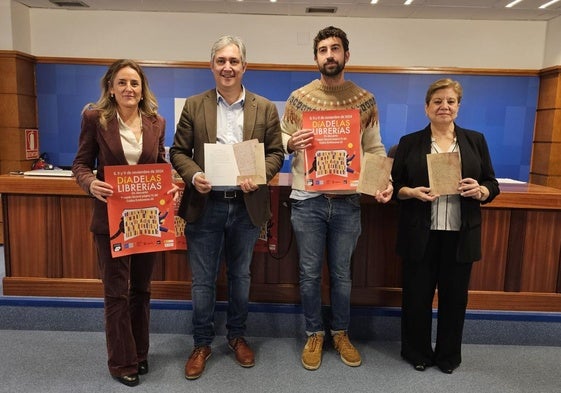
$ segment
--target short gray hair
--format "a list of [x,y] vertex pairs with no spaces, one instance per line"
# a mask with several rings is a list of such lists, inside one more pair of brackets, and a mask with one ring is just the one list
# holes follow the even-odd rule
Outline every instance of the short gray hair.
[[246,62],[246,48],[244,43],[242,39],[238,37],[226,35],[219,38],[213,45],[211,51],[211,62],[213,62],[215,56],[218,51],[229,45],[233,45],[237,46],[240,52],[241,56],[241,60],[244,65]]

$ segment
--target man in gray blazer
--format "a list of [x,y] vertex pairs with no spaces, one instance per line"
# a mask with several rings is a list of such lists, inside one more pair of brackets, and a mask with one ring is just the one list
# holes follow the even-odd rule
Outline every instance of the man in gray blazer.
[[254,353],[244,338],[248,308],[250,281],[250,266],[254,247],[262,226],[271,217],[268,187],[256,184],[252,179],[246,179],[237,187],[215,187],[205,176],[204,143],[234,144],[255,138],[264,145],[267,182],[280,170],[284,157],[278,113],[274,104],[268,100],[246,90],[242,84],[242,78],[247,66],[245,45],[238,37],[223,36],[212,46],[210,67],[216,81],[216,88],[191,97],[186,100],[177,128],[173,145],[170,150],[170,158],[173,166],[186,184],[178,214],[187,221],[186,234],[189,259],[192,275],[193,328],[194,348],[185,366],[186,379],[196,379],[203,373],[207,359],[211,354],[211,344],[215,335],[214,320],[216,281],[222,256],[226,260],[228,283],[227,336],[229,347],[234,351],[237,362],[243,367],[252,367],[254,363]]

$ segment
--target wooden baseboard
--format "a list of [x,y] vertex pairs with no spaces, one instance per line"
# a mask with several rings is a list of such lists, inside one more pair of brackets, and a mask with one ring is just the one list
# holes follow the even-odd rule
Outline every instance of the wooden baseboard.
[[[53,279],[26,277],[4,277],[3,282],[4,295],[15,296],[77,297],[103,297],[103,293],[101,281],[96,279]],[[470,291],[468,309],[475,310],[525,311],[538,312],[561,312],[561,293],[555,293],[478,291]],[[353,288],[352,299],[352,305],[357,306],[388,307],[401,307],[401,288],[379,288]],[[250,298],[251,302],[266,303],[299,304],[299,293],[297,285],[276,285],[274,289],[269,285],[256,285],[252,286]],[[152,298],[166,300],[191,300],[191,286],[189,282],[177,281],[152,281]],[[222,284],[217,286],[217,300],[226,300],[226,286]],[[328,291],[325,287],[323,291],[324,302],[327,303]],[[437,306],[436,298],[433,306]]]

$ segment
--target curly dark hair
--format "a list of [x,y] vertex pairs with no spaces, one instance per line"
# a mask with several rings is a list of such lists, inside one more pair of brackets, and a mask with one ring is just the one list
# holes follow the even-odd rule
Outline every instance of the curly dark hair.
[[314,39],[314,58],[316,57],[319,43],[321,41],[331,37],[337,37],[341,39],[343,46],[344,52],[347,52],[349,49],[349,41],[345,32],[339,28],[333,26],[329,26],[321,30],[320,30]]

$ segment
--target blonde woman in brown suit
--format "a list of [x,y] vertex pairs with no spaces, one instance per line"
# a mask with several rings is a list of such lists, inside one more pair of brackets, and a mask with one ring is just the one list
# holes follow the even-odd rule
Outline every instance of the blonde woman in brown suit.
[[118,258],[111,257],[106,198],[112,195],[112,186],[104,181],[104,166],[109,165],[126,165],[158,163],[166,163],[164,150],[165,120],[157,112],[157,101],[150,89],[144,72],[133,60],[116,60],[108,69],[101,81],[101,96],[97,102],[86,106],[83,112],[78,151],[73,163],[72,170],[80,187],[95,198],[93,214],[90,228],[94,236],[104,293],[105,325],[109,373],[120,382],[128,386],[136,386],[139,382],[139,376],[148,373],[149,325],[150,311],[150,280],[157,253],[147,253]]

